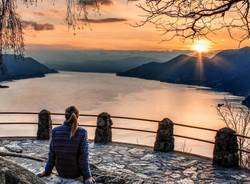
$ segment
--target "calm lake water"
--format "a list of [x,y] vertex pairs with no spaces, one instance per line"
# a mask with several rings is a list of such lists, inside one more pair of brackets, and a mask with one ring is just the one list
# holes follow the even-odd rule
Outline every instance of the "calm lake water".
[[[39,111],[44,108],[54,112],[64,112],[65,108],[70,105],[75,105],[80,109],[81,113],[87,113],[98,114],[104,111],[108,112],[113,115],[146,118],[160,120],[167,117],[178,123],[218,129],[225,126],[217,114],[216,109],[217,104],[222,102],[225,97],[238,100],[240,98],[228,95],[228,94],[199,89],[194,86],[193,87],[182,85],[171,84],[134,78],[118,77],[112,74],[81,73],[62,72],[58,74],[50,74],[43,78],[38,78],[15,81],[5,83],[11,87],[8,89],[0,89],[0,111]],[[155,134],[131,132],[118,130],[113,131],[115,141],[127,142],[148,145],[154,145]],[[213,146],[209,144],[177,138],[176,150],[182,150],[206,156],[212,156]],[[0,131],[0,136],[29,135],[35,135],[37,126],[21,125],[8,126],[2,125]],[[156,130],[158,125],[156,123],[114,119],[114,126],[137,128],[148,130]],[[215,134],[211,132],[196,130],[188,128],[175,127],[175,133],[214,141]],[[0,115],[0,122],[37,122],[37,116],[19,115],[12,116]],[[80,118],[80,124],[96,124],[96,118]],[[87,128],[91,140],[94,136],[94,128]],[[54,116],[53,122],[62,122],[64,117]]]

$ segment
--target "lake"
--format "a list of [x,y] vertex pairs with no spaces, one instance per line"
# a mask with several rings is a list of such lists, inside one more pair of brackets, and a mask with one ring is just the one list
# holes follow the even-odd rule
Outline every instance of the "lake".
[[[43,109],[47,109],[53,112],[64,112],[65,108],[70,105],[74,105],[78,107],[81,113],[85,113],[98,114],[104,111],[117,116],[126,116],[153,119],[160,120],[166,117],[170,118],[173,122],[216,129],[218,129],[225,126],[218,115],[216,109],[217,104],[223,102],[225,97],[229,99],[240,100],[239,97],[232,96],[226,93],[216,92],[192,86],[172,84],[133,78],[118,77],[113,74],[81,73],[72,72],[62,72],[58,74],[50,74],[43,78],[37,78],[6,82],[5,84],[11,87],[7,89],[0,89],[0,111],[33,111],[38,112]],[[114,137],[114,141],[127,142],[148,145],[154,145],[155,134],[137,132],[133,132],[118,130],[113,130]],[[176,150],[182,150],[193,153],[211,157],[213,149],[212,145],[195,141],[186,140],[181,138],[176,138]],[[27,135],[36,135],[36,126],[24,125],[2,125],[0,131],[1,136]],[[157,130],[157,123],[114,119],[114,126],[118,126],[143,129],[148,130]],[[211,132],[179,127],[175,126],[175,133],[214,141],[215,134]],[[37,117],[28,115],[0,115],[0,122],[37,122]],[[96,118],[80,118],[80,124],[96,124]],[[89,133],[89,138],[93,140],[95,128],[86,128]],[[63,122],[63,117],[53,116],[53,122]]]

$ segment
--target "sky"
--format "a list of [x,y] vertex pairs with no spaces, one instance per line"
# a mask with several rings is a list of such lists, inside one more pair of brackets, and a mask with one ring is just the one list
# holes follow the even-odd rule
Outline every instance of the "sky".
[[[25,44],[30,47],[51,47],[67,49],[92,49],[115,50],[153,50],[160,51],[183,50],[188,50],[192,48],[193,40],[187,40],[184,42],[178,38],[169,41],[161,42],[162,38],[161,33],[156,30],[154,26],[150,24],[140,27],[131,26],[141,21],[145,13],[136,6],[137,2],[129,2],[126,0],[102,0],[103,4],[100,8],[99,12],[93,11],[92,8],[89,12],[90,25],[83,22],[80,22],[75,30],[69,28],[66,19],[66,13],[67,7],[66,0],[44,0],[36,5],[28,7],[19,2],[18,7],[18,12],[22,18],[24,27],[24,36]],[[225,31],[221,31],[214,35],[213,36],[213,42],[210,42],[210,49],[215,50],[220,50],[232,48],[238,48],[238,42],[229,38]],[[240,46],[242,47],[250,45],[250,41],[246,41]]]

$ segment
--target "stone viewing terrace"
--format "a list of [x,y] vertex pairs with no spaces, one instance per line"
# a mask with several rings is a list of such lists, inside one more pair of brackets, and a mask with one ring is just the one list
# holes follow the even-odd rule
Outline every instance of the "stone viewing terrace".
[[[92,166],[93,175],[98,183],[104,183],[117,184],[130,183],[138,184],[142,183],[147,184],[178,183],[182,184],[203,183],[250,183],[250,172],[242,170],[217,167],[214,167],[210,159],[203,158],[182,153],[173,152],[169,153],[154,152],[152,148],[132,145],[114,143],[105,145],[90,143],[90,159]],[[35,174],[43,171],[48,152],[49,145],[49,141],[41,141],[29,139],[23,139],[15,140],[4,140],[0,141],[1,155],[8,155],[10,153],[22,152],[21,155],[30,157],[29,159],[25,158],[9,156],[5,156],[5,158],[12,161]],[[42,181],[49,184],[79,184],[82,182],[60,178],[56,175],[56,171],[54,171],[52,176],[43,178]]]
[[[182,135],[174,135],[173,127],[177,124],[166,118],[159,122],[158,131],[152,131],[129,128],[117,127],[112,127],[113,123],[112,118],[120,118],[136,120],[144,120],[137,118],[111,116],[107,113],[102,113],[99,115],[79,115],[86,116],[97,117],[97,126],[89,125],[96,128],[94,141],[90,141],[90,160],[92,173],[97,183],[102,184],[147,184],[178,183],[182,184],[203,183],[250,183],[250,174],[249,170],[239,168],[239,150],[237,139],[238,135],[232,129],[226,128],[215,130],[188,126],[189,128],[195,128],[210,131],[216,131],[215,142],[189,137]],[[38,124],[37,137],[11,137],[0,138],[0,184],[13,184],[17,183],[32,184],[79,184],[83,182],[60,178],[54,169],[52,176],[39,179],[35,175],[43,171],[48,156],[49,142],[52,127],[51,114],[48,110],[43,110],[39,113],[25,113],[28,114],[38,114],[39,119],[37,123],[28,123],[30,124]],[[153,147],[118,143],[112,142],[112,129],[117,129],[135,131],[139,131],[156,134],[155,143]],[[174,151],[175,138],[176,136],[204,142],[214,144],[214,154],[212,159],[181,152]],[[55,112],[53,115],[63,115]],[[244,151],[249,154],[249,150],[240,150]],[[154,122],[156,120],[145,120]],[[12,115],[17,113],[8,113]],[[178,125],[180,126],[187,126],[187,125]]]

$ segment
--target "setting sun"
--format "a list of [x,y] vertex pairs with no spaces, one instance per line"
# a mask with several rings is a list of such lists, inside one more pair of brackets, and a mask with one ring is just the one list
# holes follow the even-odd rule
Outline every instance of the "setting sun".
[[204,52],[208,52],[210,48],[210,43],[208,41],[204,40],[199,40],[195,42],[192,46],[192,50],[196,51],[200,53]]

